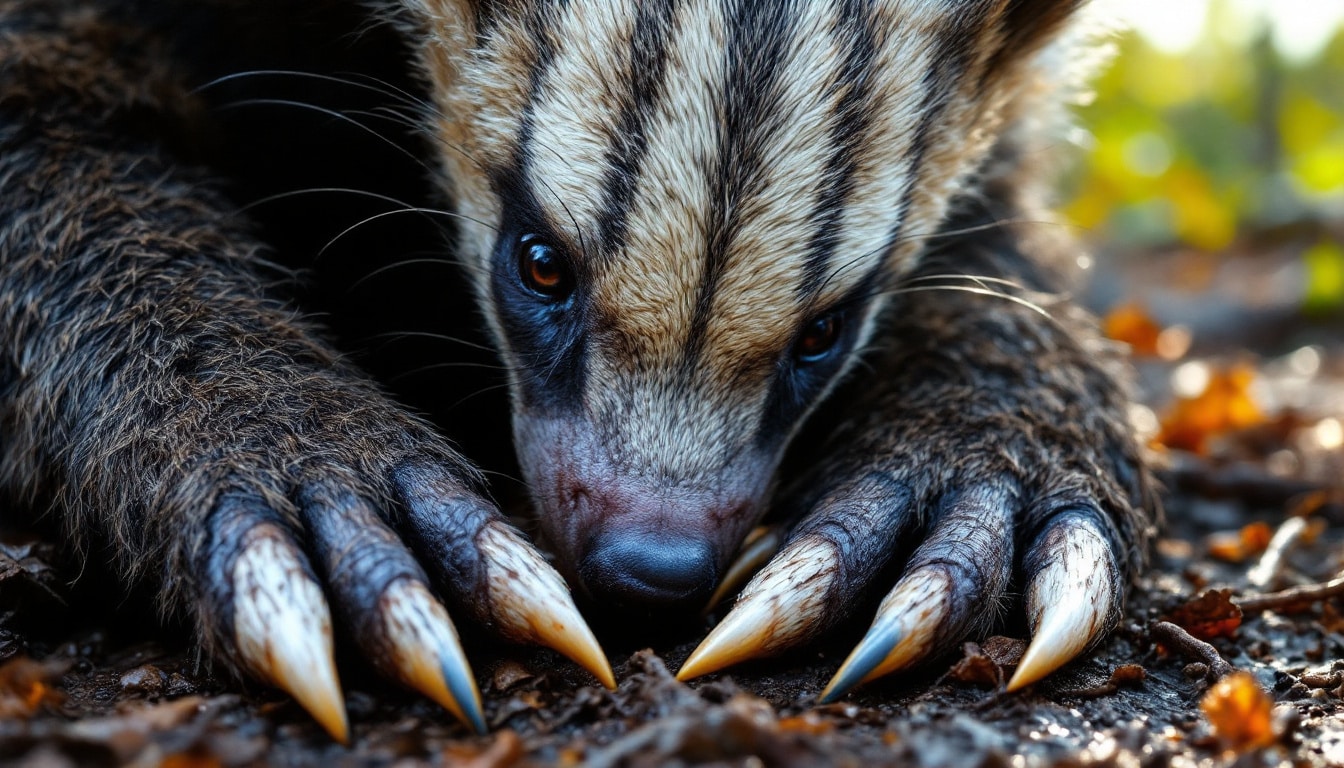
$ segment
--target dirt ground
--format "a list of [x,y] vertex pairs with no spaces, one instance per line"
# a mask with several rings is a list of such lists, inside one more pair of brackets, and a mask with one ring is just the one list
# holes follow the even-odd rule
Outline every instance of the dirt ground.
[[[1165,474],[1168,526],[1154,553],[1153,567],[1131,597],[1122,626],[1094,652],[1020,695],[1003,695],[995,687],[1022,647],[1020,626],[951,653],[919,672],[873,684],[830,706],[812,703],[855,638],[682,685],[669,676],[703,634],[704,626],[643,633],[668,639],[650,649],[619,639],[606,644],[621,685],[612,693],[549,651],[496,647],[478,638],[471,652],[486,703],[489,736],[476,737],[428,702],[385,686],[354,664],[343,666],[354,739],[348,748],[333,744],[302,710],[279,693],[214,677],[192,652],[176,645],[128,604],[85,607],[66,588],[73,575],[46,544],[7,534],[0,542],[0,764],[25,766],[458,765],[856,765],[975,766],[1344,765],[1344,586],[1338,581],[1344,568],[1344,459],[1331,431],[1344,413],[1344,334],[1328,324],[1299,335],[1297,322],[1284,321],[1284,335],[1260,341],[1258,351],[1206,349],[1186,359],[1215,372],[1229,360],[1252,360],[1260,401],[1275,403],[1272,416],[1195,454],[1171,453]],[[1168,409],[1177,363],[1142,363],[1145,399],[1153,415]],[[1247,681],[1230,671],[1249,672],[1251,684],[1216,686],[1215,679]]]

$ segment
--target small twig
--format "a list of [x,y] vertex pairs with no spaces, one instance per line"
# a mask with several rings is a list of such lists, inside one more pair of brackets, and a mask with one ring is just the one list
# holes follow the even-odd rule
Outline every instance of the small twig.
[[1232,665],[1222,658],[1217,649],[1208,643],[1194,637],[1181,627],[1170,622],[1158,621],[1153,624],[1149,634],[1158,642],[1170,649],[1188,657],[1204,662],[1209,668],[1211,680],[1216,680],[1234,671]]
[[1290,549],[1294,547],[1308,529],[1308,522],[1306,518],[1298,516],[1289,518],[1275,532],[1261,558],[1248,574],[1248,582],[1260,591],[1276,584],[1283,570],[1285,556]]
[[1301,607],[1325,600],[1344,595],[1344,574],[1325,583],[1311,584],[1294,587],[1275,592],[1238,598],[1233,601],[1243,612],[1258,612],[1268,610],[1282,610]]

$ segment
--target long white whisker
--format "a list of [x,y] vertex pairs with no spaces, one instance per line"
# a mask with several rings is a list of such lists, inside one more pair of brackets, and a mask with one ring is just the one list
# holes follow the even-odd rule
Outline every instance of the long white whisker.
[[357,229],[379,219],[395,215],[410,213],[437,215],[469,221],[494,230],[495,228],[476,219],[465,215],[433,208],[411,207],[377,213],[365,218],[341,231],[321,248],[316,255],[317,260],[321,258],[332,246],[342,238]]
[[256,207],[288,198],[317,193],[342,193],[371,198],[408,208],[412,207],[409,203],[390,196],[366,190],[340,187],[312,187],[273,194],[253,201],[239,208],[238,213],[246,212]]
[[925,292],[942,291],[956,291],[1002,299],[1018,304],[1053,320],[1049,312],[1039,305],[1023,298],[985,288],[966,286],[947,285],[945,286],[921,286],[895,289],[883,292],[878,295],[900,295]]
[[285,99],[269,98],[256,98],[235,101],[220,105],[216,108],[223,110],[252,106],[286,106],[313,111],[350,124],[370,134],[413,161],[427,172],[433,173],[434,169],[413,153],[381,133],[344,113],[339,111],[304,102]]
[[372,84],[334,75],[298,70],[270,69],[261,69],[236,72],[216,78],[194,88],[189,92],[193,95],[198,95],[208,90],[230,82],[249,78],[264,77],[288,77],[315,80],[334,83],[373,92],[396,99],[409,106],[418,107],[427,107],[428,103],[386,83]]
[[420,264],[440,264],[456,268],[461,267],[463,263],[459,260],[443,257],[423,257],[400,260],[373,270],[349,286],[348,292],[353,292],[370,280],[380,275],[402,267]]
[[424,331],[390,331],[371,335],[363,338],[367,341],[385,339],[389,341],[410,337],[421,338],[428,338],[453,342],[461,345],[488,352],[495,353],[495,349],[489,346],[461,338],[439,333]]
[[453,368],[475,368],[496,371],[508,370],[505,366],[495,364],[467,361],[442,361],[417,367],[400,373],[388,378],[387,383],[392,384],[409,377],[435,370]]

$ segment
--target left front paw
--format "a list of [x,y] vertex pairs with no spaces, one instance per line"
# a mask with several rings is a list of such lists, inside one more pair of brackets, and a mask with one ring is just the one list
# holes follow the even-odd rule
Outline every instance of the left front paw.
[[1009,610],[1026,609],[1032,640],[1007,689],[1016,690],[1051,673],[1105,635],[1120,616],[1127,581],[1140,562],[1148,531],[1146,474],[1121,413],[1099,393],[1051,387],[1008,393],[981,387],[953,387],[935,380],[856,401],[847,413],[866,413],[831,435],[816,466],[783,495],[783,503],[801,513],[782,550],[746,586],[732,610],[688,659],[677,677],[687,680],[751,658],[773,655],[816,638],[881,590],[888,590],[866,635],[850,654],[819,699],[830,702],[860,684],[921,662],[989,629]]

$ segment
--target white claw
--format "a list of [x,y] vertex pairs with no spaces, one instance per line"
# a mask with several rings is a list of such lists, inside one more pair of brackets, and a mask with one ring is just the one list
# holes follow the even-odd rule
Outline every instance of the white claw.
[[1040,537],[1051,547],[1044,565],[1031,579],[1026,596],[1026,604],[1032,630],[1032,640],[1007,687],[1007,691],[1014,691],[1039,680],[1074,658],[1106,630],[1120,598],[1114,586],[1118,567],[1104,537],[1091,521],[1072,518]]
[[402,682],[434,700],[479,733],[486,732],[480,696],[456,631],[445,609],[421,582],[401,578],[389,585],[380,599],[386,639],[390,646],[390,663]]
[[330,614],[320,586],[309,576],[301,555],[276,526],[264,524],[253,527],[232,569],[234,634],[236,647],[246,667],[256,675],[291,694],[339,743],[348,743],[348,724],[334,660]]
[[819,697],[819,703],[827,703],[842,696],[854,687],[907,667],[934,653],[939,630],[950,614],[953,585],[947,575],[937,568],[922,568],[904,577],[882,602],[870,629],[850,654]]
[[769,560],[778,551],[783,538],[783,531],[778,527],[769,527],[763,526],[754,529],[744,542],[736,558],[727,570],[723,578],[706,605],[704,611],[708,612],[734,591]]
[[487,583],[490,604],[501,633],[518,642],[539,644],[555,649],[589,671],[607,688],[615,689],[615,680],[605,654],[574,604],[570,593],[559,574],[523,539],[506,525],[493,522],[483,527],[476,539],[480,553],[488,564]]
[[826,600],[837,575],[835,569],[840,557],[834,544],[824,539],[806,536],[791,543],[748,583],[730,612],[692,653],[677,673],[677,680],[686,681],[741,662],[778,653],[810,637],[829,609]]

